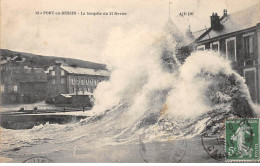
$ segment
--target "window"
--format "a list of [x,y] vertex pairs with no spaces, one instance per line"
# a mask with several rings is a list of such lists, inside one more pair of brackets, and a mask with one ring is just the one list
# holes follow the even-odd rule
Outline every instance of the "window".
[[204,51],[205,49],[205,45],[201,45],[197,47],[197,51]]
[[236,61],[237,60],[236,55],[236,39],[235,37],[231,37],[233,38],[226,39],[226,58],[232,61]]
[[55,79],[52,79],[51,83],[54,84],[55,84]]
[[219,42],[217,41],[218,42],[214,42],[210,44],[211,49],[214,51],[219,53]]
[[64,76],[65,75],[65,71],[63,70],[61,70],[61,76]]
[[1,92],[4,92],[4,85],[1,85]]
[[77,84],[80,85],[80,79],[78,78],[77,80]]
[[65,84],[65,78],[61,78],[61,84]]
[[51,75],[54,76],[55,76],[55,71],[51,71]]
[[14,85],[14,92],[17,92],[18,90],[18,89],[17,85]]
[[82,95],[83,92],[82,91],[80,88],[78,88],[77,93],[78,95]]
[[257,84],[256,80],[257,81],[256,73],[256,69],[255,67],[253,68],[248,68],[244,69],[244,77],[246,81],[246,84],[249,90],[250,95],[253,102],[256,103],[257,101]]
[[84,85],[84,80],[82,78],[81,83],[81,85]]
[[254,51],[254,47],[253,49],[254,43],[254,33],[251,33],[243,35],[244,39],[244,47],[245,59],[251,59],[253,57]]

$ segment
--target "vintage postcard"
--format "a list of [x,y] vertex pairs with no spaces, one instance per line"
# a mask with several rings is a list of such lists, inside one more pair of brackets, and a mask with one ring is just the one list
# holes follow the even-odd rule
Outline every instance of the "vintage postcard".
[[260,123],[260,0],[254,0],[127,0],[1,0],[0,59],[0,162],[5,163],[178,163],[259,162]]

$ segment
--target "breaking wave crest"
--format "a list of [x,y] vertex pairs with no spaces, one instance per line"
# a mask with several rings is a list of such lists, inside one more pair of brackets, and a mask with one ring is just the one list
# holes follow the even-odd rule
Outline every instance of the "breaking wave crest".
[[[191,138],[206,133],[209,135],[223,134],[224,119],[228,117],[254,117],[255,113],[246,84],[244,79],[232,69],[229,61],[211,51],[195,52],[186,58],[184,62],[180,62],[174,53],[176,49],[183,43],[179,37],[176,41],[174,33],[156,32],[152,32],[147,28],[139,26],[129,31],[124,31],[121,29],[116,29],[111,33],[107,43],[107,46],[103,53],[103,57],[107,60],[108,67],[111,72],[110,79],[99,84],[94,94],[95,98],[95,107],[90,111],[95,112],[96,116],[85,119],[77,123],[64,125],[48,124],[36,126],[32,129],[15,131],[1,128],[2,136],[1,149],[8,150],[15,150],[15,148],[39,146],[44,143],[42,150],[46,153],[53,151],[60,151],[77,147],[82,149],[87,148],[95,149],[100,146],[131,143],[138,141],[139,137],[144,137],[146,141],[161,141],[171,139]],[[37,153],[37,148],[31,148],[30,153]],[[55,149],[49,148],[55,145]]]

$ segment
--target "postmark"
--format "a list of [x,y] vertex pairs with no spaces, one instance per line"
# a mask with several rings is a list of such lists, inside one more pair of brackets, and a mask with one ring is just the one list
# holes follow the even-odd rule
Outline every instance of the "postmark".
[[146,144],[144,140],[145,136],[146,135],[141,135],[139,139],[139,150],[144,162],[148,163],[167,162],[171,162],[176,163],[181,162],[183,158],[185,155],[187,147],[187,143],[185,138],[180,140],[175,140],[161,141],[147,142]]
[[243,118],[245,119],[227,119],[225,123],[225,127],[226,131],[225,136],[226,142],[225,146],[226,154],[226,160],[229,161],[259,161],[259,119],[255,118],[256,119],[249,119]]
[[209,137],[205,134],[204,133],[201,137],[202,144],[204,149],[210,157],[220,162],[224,162],[225,156],[225,148],[224,150],[225,140],[221,136],[213,137]]
[[213,116],[207,121],[205,125],[206,125],[205,131],[201,136],[201,142],[204,149],[210,157],[217,161],[218,162],[224,162],[225,160],[225,141],[224,137],[222,133],[225,129],[224,123],[224,119],[221,112],[220,113]]
[[32,157],[27,159],[22,162],[24,163],[54,163],[53,160],[49,159],[50,158],[39,156],[35,156],[37,157]]

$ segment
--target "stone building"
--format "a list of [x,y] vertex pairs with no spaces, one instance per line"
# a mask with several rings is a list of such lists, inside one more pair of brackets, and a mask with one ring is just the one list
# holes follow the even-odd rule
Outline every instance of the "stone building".
[[4,60],[1,60],[0,65],[1,79],[0,77],[1,83],[1,103],[4,104],[31,103],[42,100],[45,100],[46,95],[47,81],[47,76],[43,68],[31,67],[27,66],[24,58],[22,58],[18,55]]
[[252,100],[256,103],[260,103],[260,64],[259,66],[260,58],[260,23],[259,10],[258,6],[254,6],[231,14],[227,14],[227,10],[224,10],[222,18],[218,14],[214,13],[210,16],[211,26],[210,28],[206,28],[196,32],[191,33],[195,39],[194,45],[196,50],[205,50],[210,49],[218,52],[220,56],[223,56],[228,59],[232,61],[233,68],[237,70],[240,75],[244,76],[247,85],[249,89]]
[[67,64],[63,62],[57,62],[55,66],[50,66],[47,72],[48,78],[47,98],[46,101],[48,103],[55,103],[55,98],[58,96],[70,98],[70,97],[75,95],[76,96],[84,95],[88,96],[92,94],[98,83],[109,78],[109,71],[102,69],[97,69],[83,68],[75,66],[70,66]]

